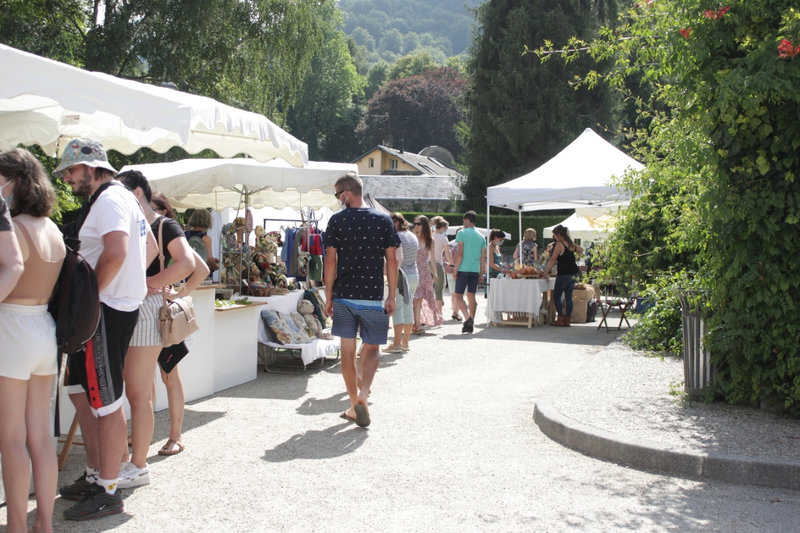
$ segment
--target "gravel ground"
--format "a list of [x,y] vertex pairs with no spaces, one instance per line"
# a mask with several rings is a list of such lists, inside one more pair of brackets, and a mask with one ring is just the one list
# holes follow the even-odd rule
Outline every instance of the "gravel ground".
[[[85,523],[64,522],[62,514],[70,502],[56,500],[55,530],[63,532],[110,531],[128,532],[375,531],[734,531],[738,532],[795,531],[800,512],[800,492],[686,479],[632,469],[587,457],[560,446],[542,434],[531,418],[537,398],[573,397],[560,406],[582,405],[573,415],[615,425],[623,432],[641,429],[644,408],[676,427],[675,413],[690,412],[664,390],[675,377],[672,364],[629,354],[612,344],[617,334],[598,331],[593,324],[562,328],[477,327],[473,335],[461,335],[460,324],[450,322],[427,335],[413,338],[410,353],[384,355],[371,395],[372,426],[363,430],[337,417],[348,405],[337,363],[295,376],[260,373],[257,380],[187,405],[183,453],[166,459],[155,454],[166,438],[167,412],[158,412],[150,460],[152,484],[125,492],[125,513]],[[587,365],[599,364],[604,371],[613,367],[604,361],[610,344],[617,364],[665,371],[663,383],[648,402],[639,394],[621,398],[622,381],[603,388]],[[84,466],[83,448],[74,446],[58,483],[74,480]],[[633,412],[633,422],[613,420]],[[6,521],[0,509],[0,525]]]
[[605,349],[561,384],[558,391],[549,398],[553,406],[564,415],[576,421],[620,435],[634,435],[639,439],[675,449],[683,448],[708,453],[720,453],[765,458],[800,459],[800,420],[776,415],[757,409],[720,403],[707,404],[688,400],[683,391],[683,359],[671,357],[663,359],[636,352],[617,342]]

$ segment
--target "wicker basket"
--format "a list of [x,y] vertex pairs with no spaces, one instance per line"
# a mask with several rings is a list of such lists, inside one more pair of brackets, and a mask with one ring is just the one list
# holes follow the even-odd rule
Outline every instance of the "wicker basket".
[[251,296],[260,296],[258,297],[268,296],[270,287],[268,287],[266,283],[262,282],[250,282],[248,291]]

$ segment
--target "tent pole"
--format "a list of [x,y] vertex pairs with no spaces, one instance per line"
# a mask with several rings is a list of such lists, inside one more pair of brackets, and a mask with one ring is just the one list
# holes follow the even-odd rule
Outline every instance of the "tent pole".
[[[486,288],[485,292],[487,299],[489,295],[490,277],[489,273],[490,265],[489,254],[490,252],[487,245],[487,251],[485,259],[486,259],[486,266],[484,282]],[[487,229],[487,239],[490,235],[490,207],[488,195],[486,197]],[[489,327],[489,315],[487,310],[486,317],[486,326]],[[488,241],[491,243],[491,240]]]
[[[518,212],[518,242],[521,243],[523,239],[522,228],[521,218],[522,210],[522,206],[520,206],[520,210]],[[519,260],[521,264],[521,257],[519,256],[518,255],[519,259]],[[521,253],[521,248],[520,251]]]

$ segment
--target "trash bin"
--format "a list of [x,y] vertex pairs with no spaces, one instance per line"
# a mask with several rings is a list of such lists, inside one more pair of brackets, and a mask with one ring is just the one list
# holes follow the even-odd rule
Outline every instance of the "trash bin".
[[715,383],[715,370],[711,363],[711,355],[704,346],[705,326],[700,306],[691,306],[690,297],[697,296],[697,292],[679,290],[678,294],[681,305],[683,340],[684,370],[684,392],[693,397],[697,397],[701,395],[704,388]]

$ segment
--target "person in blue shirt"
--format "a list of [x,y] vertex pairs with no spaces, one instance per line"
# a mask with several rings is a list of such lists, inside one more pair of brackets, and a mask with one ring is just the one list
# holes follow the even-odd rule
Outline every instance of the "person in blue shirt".
[[[378,353],[379,346],[387,342],[390,316],[394,313],[397,278],[397,263],[396,248],[401,244],[390,216],[364,205],[362,197],[362,181],[356,174],[351,172],[340,178],[335,182],[336,198],[344,208],[330,217],[324,237],[326,252],[324,263],[324,277],[327,314],[333,317],[332,334],[341,338],[342,373],[351,406],[339,416],[365,428],[371,422],[367,402],[374,376],[379,364]],[[362,345],[358,369],[356,365],[356,340],[360,330]],[[388,279],[388,293],[384,301],[384,271]]]
[[[485,273],[486,265],[486,239],[474,228],[477,217],[475,211],[469,210],[463,216],[463,227],[456,237],[458,244],[458,256],[456,260],[454,276],[455,280],[455,300],[458,305],[458,309],[464,314],[465,321],[462,327],[462,333],[473,333],[474,319],[477,308],[477,302],[475,298],[478,283]],[[468,305],[463,299],[466,290]]]

